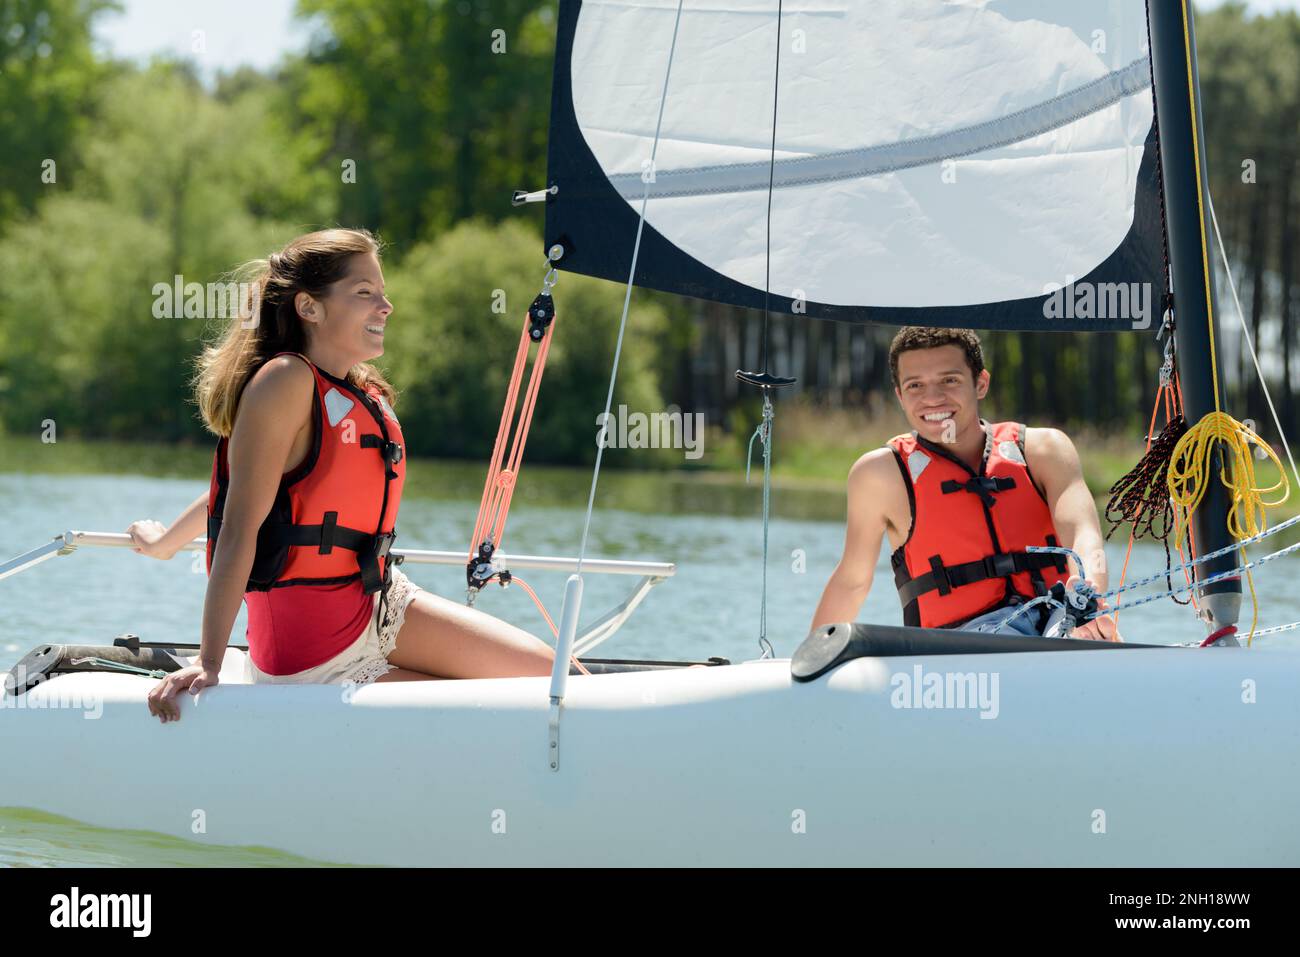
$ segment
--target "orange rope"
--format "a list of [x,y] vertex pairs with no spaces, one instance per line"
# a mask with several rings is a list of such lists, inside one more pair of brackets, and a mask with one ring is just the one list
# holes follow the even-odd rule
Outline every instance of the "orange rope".
[[[1155,434],[1155,423],[1159,410],[1161,397],[1166,393],[1165,387],[1161,387],[1158,391],[1152,410],[1151,417],[1146,438],[1146,447],[1144,451],[1144,455],[1150,452],[1151,445]],[[1127,572],[1136,538],[1136,523],[1131,528],[1118,586],[1111,587],[1122,587],[1126,579]],[[1119,623],[1120,610],[1116,609],[1112,615],[1117,628]],[[1166,395],[1166,414],[1168,417],[1168,400]]]
[[[510,582],[519,584],[533,600],[545,620],[553,635],[558,639],[558,629],[541,601],[533,589],[517,576],[511,575]],[[576,656],[571,656],[570,661],[579,669],[580,673],[589,676],[589,672]]]
[[545,620],[553,635],[558,639],[558,629],[541,601],[533,589],[517,576],[512,574],[511,577],[511,582],[519,584],[533,600]]
[[[518,409],[520,392],[533,340],[531,335],[532,315],[526,313],[480,505],[467,560],[472,561],[478,556],[481,545],[491,540],[494,551],[500,547],[534,412],[554,327],[553,317],[547,325],[530,371],[522,406]],[[534,590],[519,577],[511,575],[509,580],[519,584],[533,600],[553,635],[558,639],[558,628]],[[591,674],[575,656],[570,660],[583,675]]]
[[[1163,402],[1166,424],[1171,423],[1181,410],[1181,392],[1176,371],[1171,384],[1159,386],[1155,399],[1147,432],[1145,453],[1149,453],[1156,433],[1155,424]],[[1111,587],[1122,587],[1125,581],[1136,538],[1136,525],[1130,532],[1118,586]],[[1180,564],[1185,563],[1181,542],[1175,541],[1175,547],[1180,557]],[[1191,583],[1191,574],[1189,569],[1184,568],[1183,572],[1189,584]],[[1114,619],[1118,627],[1120,608],[1114,611]],[[1193,608],[1195,599],[1193,594]]]
[[554,322],[548,324],[531,370],[522,408],[516,421],[516,408],[532,341],[529,334],[530,318],[526,315],[488,472],[468,556],[469,560],[474,560],[481,544],[490,539],[495,549],[500,547],[513,493],[517,480],[549,349]]
[[[1189,599],[1194,610],[1199,614],[1199,609],[1197,589],[1192,586],[1194,582],[1194,571],[1190,568],[1184,567],[1183,571],[1185,580],[1189,587]],[[1175,393],[1175,407],[1178,412],[1183,412],[1183,400],[1179,376],[1175,371],[1173,379],[1173,386]],[[1192,556],[1197,555],[1199,551],[1196,545],[1194,524],[1189,521],[1187,525],[1188,541]],[[1181,541],[1176,538],[1175,543],[1182,564],[1186,565],[1189,559],[1184,554]]]

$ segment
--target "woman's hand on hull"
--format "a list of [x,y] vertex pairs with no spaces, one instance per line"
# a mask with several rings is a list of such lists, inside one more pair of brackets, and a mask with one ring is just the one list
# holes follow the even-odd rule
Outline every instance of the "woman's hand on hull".
[[180,707],[177,698],[181,691],[188,690],[191,695],[196,695],[205,688],[219,685],[219,674],[215,671],[206,669],[199,665],[192,665],[165,676],[148,694],[147,700],[150,713],[160,718],[163,723],[180,719]]

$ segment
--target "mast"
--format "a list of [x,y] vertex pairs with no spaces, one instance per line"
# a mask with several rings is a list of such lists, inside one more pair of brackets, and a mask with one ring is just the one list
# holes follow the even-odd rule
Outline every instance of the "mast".
[[[1208,190],[1201,105],[1191,0],[1148,0],[1147,9],[1171,277],[1174,299],[1176,357],[1185,415],[1189,427],[1216,410],[1215,395],[1224,396],[1213,351],[1218,336],[1214,273],[1209,259]],[[1215,447],[1205,496],[1192,519],[1197,553],[1204,554],[1233,544],[1226,522],[1230,505],[1227,488],[1217,479],[1221,469],[1231,474],[1220,444]],[[1205,587],[1200,598],[1201,613],[1211,631],[1237,623],[1241,599],[1241,579],[1234,577]],[[1197,580],[1235,567],[1237,559],[1231,553],[1196,567]]]

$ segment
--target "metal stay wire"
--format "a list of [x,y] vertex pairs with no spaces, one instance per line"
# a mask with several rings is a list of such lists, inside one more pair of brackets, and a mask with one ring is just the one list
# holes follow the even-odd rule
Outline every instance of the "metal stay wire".
[[[746,480],[748,484],[754,439],[761,439],[763,451],[763,494],[762,517],[763,534],[759,637],[758,642],[763,659],[775,658],[775,652],[767,636],[768,579],[772,452],[774,410],[769,387],[763,387],[762,419],[751,438],[747,452]],[[764,306],[762,334],[762,370],[765,375],[769,368],[771,230],[779,90],[780,43],[783,8],[782,0],[778,0],[776,24],[777,30],[773,93],[772,130],[770,144],[766,215]]]
[[1300,472],[1292,455],[1290,446],[1282,426],[1261,367],[1255,347],[1245,320],[1232,270],[1227,255],[1214,208],[1212,197],[1209,197],[1210,216],[1227,280],[1242,329],[1244,338],[1251,356],[1272,417],[1286,452],[1288,461],[1298,485],[1300,487]]
[[577,559],[578,563],[576,574],[581,575],[588,538],[606,433],[625,333],[635,275],[647,209],[651,183],[654,177],[655,162],[669,83],[684,0],[679,0],[676,15],[650,158],[650,179],[645,181],[634,244],[610,378],[602,423],[601,441],[597,442],[597,452]]
[[604,411],[589,495],[585,513],[575,573],[567,580],[562,606],[549,694],[550,704],[548,723],[548,765],[552,771],[559,771],[559,735],[560,709],[565,696],[569,671],[567,665],[572,652],[581,607],[582,573],[609,419],[630,306],[630,302],[654,170],[684,0],[678,0],[664,81],[650,156],[649,178],[645,180],[641,204]]
[[762,560],[762,587],[760,601],[760,631],[758,640],[763,659],[775,658],[775,652],[767,636],[767,578],[769,550],[772,432],[774,412],[768,389],[764,389],[762,420],[751,437],[747,451],[746,472],[746,481],[748,485],[754,440],[761,440],[764,467],[763,484],[763,537]]

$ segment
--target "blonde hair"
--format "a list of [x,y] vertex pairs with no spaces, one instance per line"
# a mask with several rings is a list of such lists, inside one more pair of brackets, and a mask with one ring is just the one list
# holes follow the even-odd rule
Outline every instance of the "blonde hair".
[[[334,228],[301,235],[267,258],[246,263],[232,272],[235,279],[251,284],[250,296],[242,311],[245,318],[234,317],[216,342],[207,344],[196,360],[196,374],[192,381],[197,406],[207,429],[220,437],[230,437],[241,392],[251,377],[271,356],[286,351],[305,353],[307,342],[302,320],[297,315],[293,301],[299,291],[324,299],[330,285],[345,276],[350,258],[361,253],[379,256],[383,244],[367,230]],[[350,368],[346,379],[361,390],[376,387],[391,404],[397,393],[373,364],[362,362]]]

